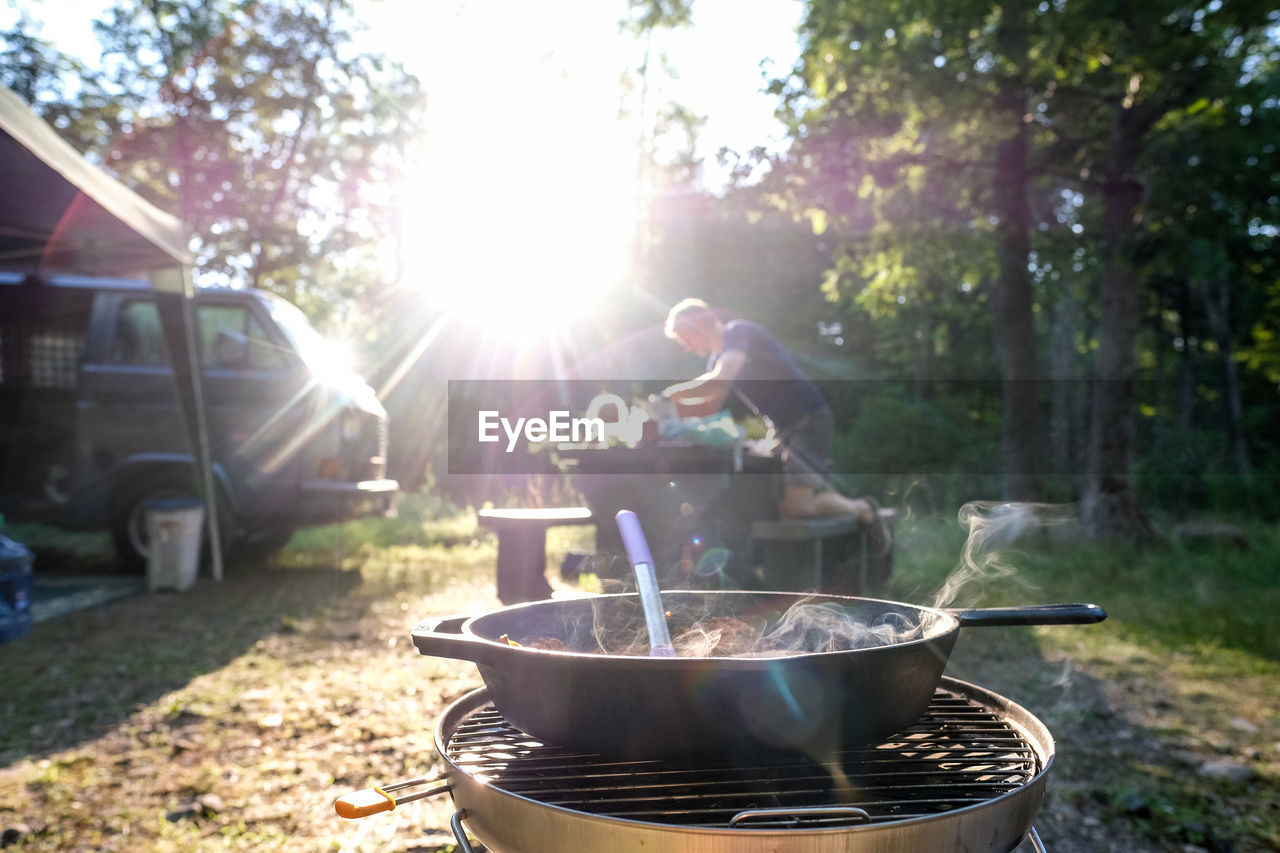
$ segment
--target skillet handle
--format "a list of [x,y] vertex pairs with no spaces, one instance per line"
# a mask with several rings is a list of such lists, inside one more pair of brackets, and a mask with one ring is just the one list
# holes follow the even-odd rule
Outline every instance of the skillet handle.
[[463,615],[424,620],[413,629],[412,634],[414,644],[422,655],[448,658],[486,664],[495,650],[493,645],[482,639],[461,632],[461,625],[470,617]]
[[949,611],[960,620],[961,627],[1046,625],[1070,625],[1093,624],[1103,621],[1107,615],[1104,609],[1094,604],[1055,604],[1000,608],[990,608]]

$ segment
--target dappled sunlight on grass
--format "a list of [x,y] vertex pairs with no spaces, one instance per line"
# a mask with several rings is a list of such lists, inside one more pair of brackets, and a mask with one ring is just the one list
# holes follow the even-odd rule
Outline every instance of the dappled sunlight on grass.
[[[220,585],[205,578],[187,595],[145,595],[40,625],[22,642],[0,645],[0,802],[7,820],[30,828],[23,850],[330,850],[446,849],[452,804],[444,795],[362,821],[345,822],[333,814],[333,800],[348,791],[439,771],[431,729],[448,704],[481,682],[473,664],[418,655],[409,633],[424,618],[480,613],[500,606],[493,586],[497,541],[465,512],[439,519],[373,520],[300,534],[269,566],[237,566]],[[1247,628],[1276,605],[1267,570],[1277,552],[1276,537],[1258,533],[1254,552],[1223,554],[1170,549],[1144,552],[1028,540],[1016,543],[1018,574],[966,587],[958,605],[1093,600],[1110,610],[1102,625],[964,630],[947,672],[991,687],[1028,706],[1066,740],[1056,772],[1061,791],[1086,799],[1133,787],[1122,762],[1112,762],[1108,780],[1095,782],[1081,740],[1106,745],[1118,724],[1174,739],[1185,752],[1270,748],[1280,692],[1270,635]],[[898,526],[895,575],[879,596],[929,603],[956,563],[965,534],[953,520],[913,519]],[[566,553],[595,551],[590,527],[552,528],[547,539],[548,580],[567,591],[555,570]],[[1144,791],[1175,798],[1178,775],[1166,761],[1144,777]],[[1273,789],[1269,780],[1253,793],[1225,794],[1252,808]],[[1202,614],[1206,607],[1238,616],[1237,628]]]
[[[146,595],[41,625],[21,644],[0,645],[0,800],[12,820],[32,830],[22,849],[35,850],[382,850],[408,840],[445,845],[452,806],[444,796],[361,822],[344,822],[333,813],[333,800],[350,790],[433,772],[432,727],[447,704],[481,683],[473,664],[421,656],[412,645],[411,628],[424,618],[484,612],[500,606],[495,588],[496,539],[466,511],[428,519],[428,508],[412,501],[397,519],[373,519],[302,532],[268,565],[235,564],[222,584],[204,578],[186,595]],[[554,571],[567,551],[593,551],[590,529],[568,528],[548,535],[549,580],[563,586]]]
[[410,545],[451,547],[487,538],[477,528],[474,510],[459,510],[430,495],[408,494],[399,498],[396,516],[391,518],[368,518],[296,532],[280,558],[287,564],[314,564],[335,558],[346,561],[378,548]]
[[1060,596],[1092,596],[1109,609],[1113,630],[1145,645],[1170,651],[1196,651],[1199,656],[1211,656],[1223,664],[1238,659],[1236,654],[1280,664],[1280,635],[1274,629],[1280,606],[1280,585],[1275,582],[1275,561],[1278,551],[1275,539],[1260,537],[1253,552],[1192,551],[1176,545],[1140,551],[1082,547],[1063,554],[1037,555],[1028,568],[1043,586]]
[[446,704],[480,683],[472,664],[422,657],[411,644],[410,630],[423,617],[484,610],[499,606],[493,587],[494,543],[481,536],[450,547],[439,540],[466,530],[466,522],[449,519],[413,544],[377,546],[381,533],[363,524],[354,550],[333,537],[308,550],[308,536],[298,537],[271,568],[239,566],[220,585],[203,578],[190,594],[143,596],[39,626],[23,644],[0,646],[4,716],[0,729],[0,803],[32,832],[23,849],[177,850],[298,849],[384,850],[393,839],[428,838],[445,826],[452,811],[446,798],[362,824],[343,822],[333,814],[332,800],[347,790],[429,772],[435,760],[430,729]]

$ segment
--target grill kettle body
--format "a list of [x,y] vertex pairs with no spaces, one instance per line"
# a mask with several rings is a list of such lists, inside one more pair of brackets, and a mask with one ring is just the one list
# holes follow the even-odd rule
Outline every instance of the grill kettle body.
[[998,710],[1023,733],[1036,752],[1041,769],[1032,779],[1016,790],[980,804],[924,818],[839,828],[809,829],[736,829],[677,826],[599,816],[537,802],[470,775],[448,758],[447,744],[459,721],[491,698],[484,690],[475,691],[454,704],[438,722],[435,747],[445,761],[453,800],[473,834],[493,853],[560,853],[567,850],[606,850],[624,853],[889,853],[915,851],[947,853],[1009,853],[1026,836],[1043,799],[1048,770],[1053,760],[1054,742],[1046,728],[1026,710],[980,687],[945,678],[944,685]]

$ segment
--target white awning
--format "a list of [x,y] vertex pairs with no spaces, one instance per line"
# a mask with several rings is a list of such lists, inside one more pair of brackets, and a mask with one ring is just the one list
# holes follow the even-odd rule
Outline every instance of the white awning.
[[[189,247],[190,232],[174,217],[165,213],[87,161],[9,89],[0,86],[0,183],[5,201],[0,207],[0,268],[151,277],[150,272],[166,267],[189,267],[192,261]],[[156,278],[174,280],[172,276],[162,275]]]

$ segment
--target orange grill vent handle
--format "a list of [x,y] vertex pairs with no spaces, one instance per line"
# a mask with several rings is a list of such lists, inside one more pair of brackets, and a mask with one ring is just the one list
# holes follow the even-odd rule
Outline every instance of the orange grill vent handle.
[[383,812],[392,811],[399,805],[452,790],[448,784],[396,798],[388,791],[400,791],[407,788],[425,785],[438,785],[445,780],[438,777],[432,778],[422,777],[383,786],[375,786],[350,793],[338,799],[335,803],[335,809],[338,815],[347,819],[356,819]]
[[396,803],[396,799],[379,787],[375,786],[348,794],[337,800],[335,806],[338,815],[347,819],[356,819],[386,811],[394,810]]

